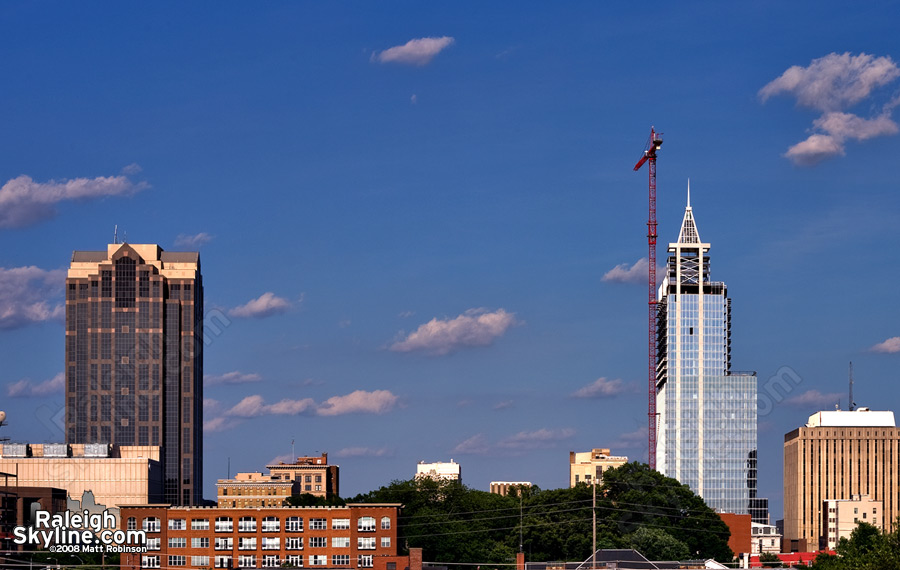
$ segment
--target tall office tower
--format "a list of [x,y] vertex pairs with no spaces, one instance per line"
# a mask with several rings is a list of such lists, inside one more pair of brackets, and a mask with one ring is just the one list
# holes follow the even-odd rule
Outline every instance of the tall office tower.
[[159,444],[164,481],[164,499],[174,505],[196,505],[202,502],[202,419],[203,291],[198,252],[165,252],[157,245],[109,244],[106,251],[74,251],[66,282],[66,435],[68,443],[110,443],[122,446]]
[[880,517],[876,522],[856,504],[858,522],[883,523],[887,532],[896,531],[896,521],[900,513],[900,428],[896,427],[894,413],[890,411],[871,411],[866,407],[853,411],[822,411],[810,416],[807,424],[784,435],[784,530],[785,550],[808,551],[827,545],[828,535],[838,532],[842,521],[834,501],[861,500],[861,495],[879,503],[874,514]]
[[720,512],[753,515],[754,522],[767,523],[768,515],[759,511],[766,501],[756,497],[757,413],[756,408],[757,380],[754,372],[731,372],[731,306],[725,283],[710,280],[709,243],[701,243],[690,203],[690,192],[688,188],[688,201],[677,242],[669,244],[667,270],[658,294],[658,339],[657,406],[659,416],[657,470],[686,484],[712,508]]

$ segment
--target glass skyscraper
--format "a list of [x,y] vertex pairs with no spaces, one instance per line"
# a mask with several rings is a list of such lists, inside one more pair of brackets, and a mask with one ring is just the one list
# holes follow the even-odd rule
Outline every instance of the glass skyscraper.
[[712,508],[720,512],[754,515],[754,521],[767,523],[767,515],[759,511],[764,502],[756,497],[757,405],[757,379],[754,372],[736,372],[731,370],[731,304],[725,283],[711,281],[710,273],[709,243],[701,242],[690,204],[690,193],[688,189],[688,201],[677,242],[669,244],[667,269],[658,293],[658,337],[657,408],[658,414],[657,467],[660,472],[686,484]]
[[110,244],[106,251],[74,251],[66,282],[66,438],[68,443],[101,443],[125,446],[159,446],[164,477],[164,500],[174,505],[197,505],[202,503],[203,291],[198,252],[165,252],[157,245],[134,245]]

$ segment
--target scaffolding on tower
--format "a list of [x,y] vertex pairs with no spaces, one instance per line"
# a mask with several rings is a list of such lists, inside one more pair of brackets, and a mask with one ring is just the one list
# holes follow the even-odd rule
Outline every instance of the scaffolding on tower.
[[651,133],[642,155],[634,167],[634,171],[638,171],[647,161],[649,173],[649,218],[647,224],[648,252],[648,361],[648,460],[651,469],[656,469],[657,415],[656,410],[657,351],[657,307],[656,284],[656,249],[657,231],[656,208],[656,163],[657,153],[663,141],[662,134],[656,132],[651,126]]

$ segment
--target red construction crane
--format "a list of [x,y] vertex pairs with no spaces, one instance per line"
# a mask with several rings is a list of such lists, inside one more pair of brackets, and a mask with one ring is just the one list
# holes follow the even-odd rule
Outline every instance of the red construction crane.
[[657,423],[656,400],[657,346],[657,310],[656,287],[656,247],[657,231],[656,208],[656,163],[657,153],[663,141],[661,133],[656,133],[652,126],[651,133],[642,155],[634,167],[634,171],[638,171],[645,162],[649,162],[649,218],[647,224],[648,231],[647,235],[649,248],[648,303],[648,350],[649,354],[648,371],[648,456],[650,468],[656,470],[656,457]]

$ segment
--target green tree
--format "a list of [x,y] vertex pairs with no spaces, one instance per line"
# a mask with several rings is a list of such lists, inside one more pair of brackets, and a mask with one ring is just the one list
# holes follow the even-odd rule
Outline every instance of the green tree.
[[657,528],[641,527],[628,537],[629,546],[650,560],[663,561],[675,561],[686,560],[690,558],[690,552],[687,545],[681,541],[673,537],[665,531]]
[[759,555],[759,562],[766,568],[776,568],[782,565],[780,558],[775,554],[768,552],[764,552]]
[[291,506],[298,506],[302,507],[315,506],[343,506],[347,503],[342,499],[340,497],[334,496],[327,498],[314,495],[310,493],[302,493],[289,496],[285,501]]

